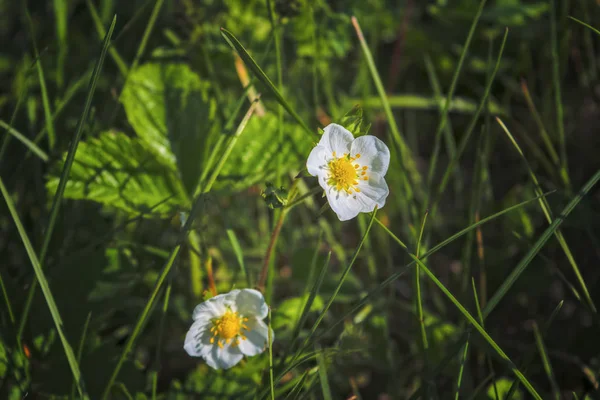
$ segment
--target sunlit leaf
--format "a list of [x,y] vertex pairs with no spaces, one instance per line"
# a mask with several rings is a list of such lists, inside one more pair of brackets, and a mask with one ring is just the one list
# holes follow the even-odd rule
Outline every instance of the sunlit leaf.
[[312,144],[302,129],[294,124],[285,124],[283,143],[279,143],[278,118],[274,115],[269,113],[262,117],[255,117],[251,119],[246,127],[243,135],[241,135],[228,160],[221,172],[216,187],[227,187],[235,189],[242,189],[255,183],[268,180],[276,176],[277,168],[277,156],[281,161],[280,170],[282,174],[287,172],[298,171],[304,167],[305,160],[311,148]]
[[[80,143],[72,169],[70,179],[66,186],[64,197],[72,199],[86,199],[135,214],[143,212],[164,216],[169,215],[178,204],[183,204],[177,171],[160,164],[153,153],[147,149],[146,145],[138,139],[130,138],[120,132],[104,132],[99,137]],[[50,193],[54,193],[57,187],[63,160],[53,166],[47,182],[47,188]]]
[[185,64],[170,64],[148,63],[132,72],[122,94],[121,99],[129,122],[139,137],[154,151],[161,161],[178,166],[185,187],[188,193],[192,193],[197,183],[203,165],[212,147],[212,141],[219,132],[219,126],[215,119],[216,103],[209,95],[209,84],[203,81]]

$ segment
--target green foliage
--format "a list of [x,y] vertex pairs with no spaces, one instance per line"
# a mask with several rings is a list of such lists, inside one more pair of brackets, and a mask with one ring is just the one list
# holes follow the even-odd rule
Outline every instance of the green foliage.
[[[178,183],[177,171],[158,162],[153,152],[149,151],[146,144],[137,138],[131,138],[122,133],[111,131],[102,133],[98,136],[80,144],[65,192],[64,198],[90,200],[123,210],[134,215],[146,213],[150,216],[170,216],[177,205],[183,203],[182,195]],[[56,190],[62,163],[56,163],[47,183],[47,188],[51,194]]]
[[277,158],[281,159],[282,163],[280,167],[282,172],[298,171],[303,167],[305,155],[309,152],[311,144],[304,131],[295,124],[284,124],[284,139],[282,143],[279,142],[278,119],[276,115],[269,113],[262,117],[256,116],[251,119],[239,139],[230,156],[229,160],[222,170],[216,187],[240,190],[257,183],[267,181],[275,178],[277,171]]
[[[77,385],[92,398],[170,399],[431,398],[504,398],[513,384],[514,399],[555,397],[556,392],[592,398],[589,388],[597,386],[599,358],[596,269],[600,218],[594,198],[600,178],[597,163],[599,103],[598,44],[596,25],[600,10],[587,2],[533,0],[405,0],[277,0],[173,1],[55,0],[23,5],[0,0],[0,103],[0,183],[9,211],[0,214],[0,398],[67,398]],[[356,136],[374,134],[390,147],[391,162],[385,178],[390,191],[383,209],[354,221],[338,222],[315,179],[305,172],[306,159],[324,127],[333,121],[344,126]],[[271,347],[227,370],[214,370],[181,349],[196,305],[216,295],[246,287],[264,290],[275,339]],[[115,13],[120,17],[113,37],[107,24]],[[34,294],[38,278],[46,296]],[[536,328],[537,348],[529,326]]]
[[216,110],[216,103],[209,95],[209,84],[203,81],[185,64],[170,64],[148,63],[132,72],[123,91],[121,98],[129,122],[137,134],[154,152],[157,158],[165,165],[177,164],[186,190],[191,194],[198,182],[202,168],[210,152],[220,128],[215,118]]
[[343,126],[347,129],[356,137],[368,134],[371,127],[371,123],[368,123],[363,117],[363,109],[360,105],[356,105],[341,118],[338,122],[341,126]]
[[261,194],[270,209],[280,208],[284,207],[288,201],[288,193],[286,189],[282,186],[278,189],[271,183],[267,181],[265,190]]

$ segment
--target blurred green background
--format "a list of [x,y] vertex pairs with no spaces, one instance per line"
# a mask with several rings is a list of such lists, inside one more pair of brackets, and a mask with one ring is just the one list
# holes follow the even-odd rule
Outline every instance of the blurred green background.
[[[510,366],[473,330],[466,351],[461,340],[470,323],[421,270],[418,293],[411,259],[376,222],[368,231],[369,215],[341,224],[317,191],[290,210],[264,193],[268,183],[307,195],[318,183],[302,171],[319,129],[334,121],[385,140],[393,153],[387,179],[391,195],[376,217],[418,256],[465,227],[472,230],[422,260],[475,318],[529,250],[537,253],[483,324],[487,332],[519,368],[543,398],[597,398],[600,363],[599,318],[593,306],[600,301],[600,190],[592,187],[561,226],[562,240],[553,235],[542,248],[536,243],[550,222],[537,200],[474,228],[479,220],[548,191],[546,207],[551,222],[600,168],[600,94],[598,61],[600,4],[592,0],[490,0],[482,3],[476,0],[222,0],[78,0],[0,1],[0,175],[41,264],[90,398],[101,398],[105,389],[110,398],[268,398],[269,394],[269,352],[246,360],[229,371],[215,371],[183,352],[183,341],[194,306],[209,295],[213,280],[218,293],[258,285],[264,264],[269,270],[265,293],[272,310],[275,393],[277,398],[391,399],[418,398],[503,398],[514,379]],[[0,205],[0,398],[79,398],[63,345],[42,292],[33,288],[36,276],[13,217],[4,201]],[[260,101],[220,171],[216,166],[248,108],[260,92]],[[173,263],[168,262],[199,191],[200,195],[190,234]],[[72,143],[79,144],[58,209],[52,205]],[[296,325],[321,270],[324,278],[302,325]],[[350,17],[356,16],[375,64],[369,64]],[[369,233],[346,280],[339,281],[365,231]],[[94,71],[115,14],[116,22],[101,70]],[[392,113],[387,113],[374,78],[374,65]],[[121,357],[123,363],[111,387],[106,387]],[[524,153],[522,157],[499,122],[504,124]],[[329,308],[324,307],[338,284],[342,286]],[[529,398],[522,386],[511,398]],[[308,337],[311,345],[296,353],[300,342]],[[233,51],[231,34],[245,50]],[[248,64],[247,54],[253,57],[260,71]],[[164,265],[170,270],[157,287]],[[421,326],[429,341],[424,351]],[[419,240],[426,209],[430,212]],[[272,255],[266,249],[277,238]]]

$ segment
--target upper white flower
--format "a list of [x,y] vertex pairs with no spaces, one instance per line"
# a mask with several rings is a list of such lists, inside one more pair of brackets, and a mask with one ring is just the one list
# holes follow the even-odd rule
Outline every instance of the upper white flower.
[[384,177],[388,169],[390,158],[389,150],[383,141],[371,135],[361,136],[355,139],[350,131],[337,124],[331,124],[326,127],[319,143],[311,152],[307,161],[307,169],[310,174],[318,177],[319,184],[325,191],[329,204],[342,222],[356,217],[360,212],[372,212],[375,207],[382,208],[389,193],[388,187]]
[[[198,305],[193,312],[193,318],[194,322],[186,335],[184,348],[190,356],[198,356],[203,358],[210,367],[217,369],[228,369],[237,364],[245,356],[252,356],[262,353],[268,343],[268,326],[262,321],[268,314],[268,307],[261,293],[252,289],[243,289],[216,296]],[[274,336],[272,332],[271,336],[273,341]]]

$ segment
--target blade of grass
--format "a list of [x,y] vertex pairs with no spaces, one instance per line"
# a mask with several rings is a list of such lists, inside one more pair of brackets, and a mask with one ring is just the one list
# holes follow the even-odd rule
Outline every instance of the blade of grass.
[[481,335],[495,351],[499,358],[504,361],[507,366],[512,370],[515,375],[527,389],[534,398],[541,400],[542,398],[533,387],[531,384],[511,360],[489,335],[484,329],[441,282],[437,278],[421,260],[409,252],[407,253],[422,269],[436,285],[456,307],[470,323]]
[[458,400],[460,396],[460,391],[464,369],[466,364],[469,345],[469,342],[467,338],[467,341],[464,346],[463,354],[462,355],[458,374],[457,381],[455,396],[455,400]]
[[551,38],[552,69],[556,119],[559,141],[561,168],[560,170],[563,181],[566,182],[567,189],[570,189],[566,148],[566,144],[564,128],[564,112],[562,102],[561,86],[560,65],[557,32],[556,0],[550,0]]
[[464,62],[468,53],[469,48],[477,26],[487,0],[482,0],[480,3],[472,23],[464,45],[456,68],[441,113],[439,122],[434,137],[435,139],[434,152],[432,156],[429,168],[427,187],[432,188],[434,172],[436,168],[439,149],[439,145],[442,133],[445,127],[448,116],[448,110],[452,100],[457,83],[461,73]]
[[157,394],[157,387],[158,373],[160,369],[161,350],[163,341],[164,332],[166,317],[170,300],[170,296],[172,288],[173,275],[171,275],[165,292],[159,328],[159,333],[157,341],[157,345],[155,355],[155,366],[152,372],[152,399],[156,400]]
[[[276,62],[277,80],[277,88],[280,93],[283,91],[282,65],[281,42],[282,31],[281,33],[282,26],[277,27],[273,5],[270,0],[266,0],[266,5],[267,5],[272,34],[274,38]],[[278,140],[279,146],[283,146],[283,117],[284,117],[282,104],[278,105]],[[275,187],[281,187],[281,177],[282,151],[277,155],[276,162],[276,172],[277,170]],[[276,212],[282,212],[280,209]]]
[[[429,55],[426,54],[424,58],[425,65],[431,87],[436,98],[442,99],[442,93],[440,84],[432,61]],[[446,150],[448,157],[453,158],[456,156],[456,141],[453,135],[452,126],[449,118],[446,118],[445,128],[442,130],[446,144]],[[455,169],[455,190],[458,194],[461,192],[462,182],[459,169]],[[440,102],[438,107],[440,120],[444,111],[444,103]],[[429,170],[430,175],[435,172],[432,165],[430,165]],[[433,177],[428,176],[428,181],[432,181]],[[473,106],[473,111],[475,111],[475,106]],[[436,153],[434,144],[434,154]],[[448,105],[448,113],[450,105]]]
[[[89,82],[88,91],[82,114],[78,122],[74,136],[70,144],[53,201],[47,226],[39,258],[41,266],[44,265],[49,247],[50,242],[55,225],[65,189],[67,184],[77,148],[82,135],[83,129],[87,122],[92,101],[108,47],[116,24],[116,15],[115,15],[105,38],[101,52]],[[20,321],[16,340],[20,343],[24,328],[27,321],[37,286],[37,282],[35,279],[29,289],[27,300]]]
[[541,357],[544,370],[550,382],[555,399],[558,400],[561,398],[559,388],[554,375],[550,361],[543,340],[542,336],[539,330],[538,324],[534,321],[533,325],[533,329],[537,347]]
[[1,178],[0,179],[0,190],[15,224],[34,270],[35,274],[40,285],[53,320],[54,324],[59,336],[74,379],[76,383],[79,394],[82,398],[87,398],[84,382],[76,359],[72,349],[68,342],[63,329],[63,323],[61,317],[46,279],[43,272],[39,261],[27,234],[22,224],[13,202]]
[[42,103],[45,117],[45,124],[47,129],[49,142],[49,147],[51,150],[54,148],[56,140],[56,135],[54,130],[54,126],[52,118],[52,114],[46,83],[44,72],[37,46],[35,38],[35,34],[30,14],[26,6],[25,8],[25,14],[28,24],[36,61],[36,69],[37,69],[42,99]]
[[[401,162],[405,171],[410,175],[412,184],[414,185],[414,189],[418,190],[422,184],[421,176],[417,168],[411,152],[400,132],[390,106],[389,102],[374,61],[359,24],[357,19],[353,16],[351,20],[354,27],[373,80],[383,106],[387,121],[389,125],[392,136],[400,151]],[[412,196],[409,191],[407,195]]]
[[[156,0],[156,1],[140,42],[133,60],[132,64],[126,72],[124,80],[123,87],[127,85],[132,72],[136,70],[140,60],[143,55],[148,41],[151,34],[164,1],[165,0]],[[121,97],[123,93],[123,90],[121,90],[115,103],[112,113],[112,115],[108,120],[112,122],[116,117],[121,104]],[[112,50],[116,51],[113,47]]]
[[[573,270],[573,271],[577,278],[583,292],[587,304],[593,312],[596,312],[596,307],[591,297],[582,275],[572,253],[560,229],[556,229],[555,235]],[[520,147],[506,126],[498,116],[496,119],[523,160],[528,170],[530,176],[535,186],[536,195],[542,192],[540,184],[530,165]],[[550,224],[554,218],[549,204],[545,198],[540,198],[539,203],[548,222]]]
[[[440,95],[430,96],[415,94],[395,94],[387,97],[387,101],[392,109],[430,110],[434,111],[438,111],[446,105],[446,99]],[[464,114],[474,114],[477,110],[478,104],[467,98],[455,96],[452,100],[448,107],[448,112]],[[383,107],[382,100],[378,97],[373,97],[355,98],[353,97],[348,99],[348,104],[362,104],[363,108],[373,108],[378,109]],[[508,110],[503,108],[498,104],[491,101],[486,110],[495,115],[509,116]],[[446,124],[450,123],[448,118]]]
[[[509,212],[514,211],[532,202],[536,201],[540,197],[536,197],[505,209],[499,212],[485,218],[456,233],[433,247],[421,257],[425,259],[438,251],[447,245],[463,236],[480,226]],[[409,268],[416,263],[412,261],[399,271],[394,273],[366,295],[359,302],[340,318],[329,326],[329,328],[320,336],[323,336],[332,330],[336,326],[365,305],[373,297],[383,291],[384,288],[388,286],[407,272]],[[398,238],[382,223],[377,219],[375,219],[379,226],[390,235],[395,242],[405,249],[407,249],[406,245]],[[458,352],[462,347],[462,343],[457,349]]]
[[[16,118],[24,99],[29,87],[30,74],[32,73],[32,68],[28,68],[25,72],[25,75],[23,79],[23,83],[17,99],[17,102],[13,111],[8,125],[13,126],[15,122]],[[0,161],[2,160],[5,154],[11,139],[11,135],[6,135],[0,147]]]
[[234,35],[224,28],[221,28],[221,34],[228,43],[240,56],[246,65],[267,88],[274,95],[277,100],[284,108],[309,135],[315,135],[315,134],[294,110],[284,98],[279,91],[268,77],[258,65],[256,62]]
[[[544,232],[533,245],[511,273],[503,282],[481,312],[485,320],[491,313],[518,279],[533,259],[541,250],[548,240],[553,236],[555,231],[575,208],[583,198],[596,184],[600,179],[600,170],[598,170],[583,186],[578,193],[565,207],[560,214]],[[447,363],[446,359],[444,363],[440,363],[436,369],[437,372],[441,372]],[[459,342],[465,343],[466,339],[466,334]],[[459,346],[455,351],[460,351]],[[538,199],[537,196],[533,201]]]
[[10,320],[13,325],[17,322],[16,321],[11,304],[10,299],[6,290],[6,287],[3,279],[1,273],[0,276],[0,289],[2,290],[2,294],[4,298],[6,306],[9,316]]
[[240,123],[235,133],[222,154],[220,159],[207,182],[202,191],[196,198],[192,206],[192,208],[179,236],[177,244],[172,250],[157,280],[154,288],[148,300],[137,321],[132,333],[129,337],[120,357],[102,395],[102,399],[107,399],[123,364],[125,360],[133,348],[135,342],[140,334],[145,323],[149,316],[159,292],[165,280],[169,274],[180,251],[183,243],[187,241],[188,235],[192,227],[193,222],[202,206],[204,195],[210,191],[221,170],[228,158],[239,137],[243,132],[248,122],[253,114],[258,102],[255,100],[249,108],[246,114]]
[[[82,356],[88,329],[91,318],[91,311],[88,315],[84,324],[79,343],[77,353],[77,358],[76,358],[78,363],[81,363],[81,360]],[[71,388],[71,394],[70,398],[75,400],[76,382],[74,381]]]
[[[483,177],[482,164],[482,157],[484,152],[485,140],[484,131],[482,126],[482,133],[479,137],[477,147],[473,176],[474,183],[469,202],[468,217],[468,223],[470,224],[474,223],[479,209],[481,197],[481,190]],[[466,293],[469,278],[472,277],[472,262],[473,246],[475,239],[475,235],[476,231],[471,231],[467,236],[464,245],[462,257],[463,271],[463,278],[461,284],[461,289],[463,293]]]
[[320,347],[316,344],[315,348],[317,352],[317,362],[320,382],[322,395],[324,400],[332,400],[332,396],[328,379],[328,376],[326,362],[323,352],[320,351]]
[[294,396],[300,392],[309,373],[308,369],[300,376],[295,384],[283,400],[288,400],[292,396]]
[[239,265],[241,273],[246,281],[248,287],[252,287],[251,278],[247,271],[245,266],[243,252],[241,248],[240,244],[235,233],[232,229],[227,229],[226,232]]
[[[308,314],[316,297],[319,292],[321,286],[329,267],[331,256],[331,250],[328,254],[324,264],[321,269],[319,275],[310,290],[309,295],[305,303],[301,313],[295,326],[292,336],[293,340],[291,346],[290,344],[289,350],[293,350],[298,341],[299,337],[300,330],[304,325],[308,316]],[[287,356],[287,350],[282,358],[282,362]],[[311,282],[307,281],[307,286]],[[316,266],[316,258],[314,264]]]
[[588,28],[597,34],[600,35],[600,30],[599,30],[584,22],[572,16],[568,16],[568,18]]
[[[53,123],[60,116],[66,107],[84,85],[85,83],[89,81],[94,69],[95,64],[90,66],[86,72],[81,75],[77,80],[66,89],[63,97],[57,102],[56,107],[52,116]],[[43,139],[47,132],[46,126],[44,126],[36,136],[33,142],[37,144]],[[29,153],[25,157],[26,160],[30,155]]]
[[551,158],[555,165],[560,165],[560,159],[554,147],[550,138],[540,115],[534,103],[525,80],[521,80],[521,88],[529,109],[538,128],[541,137]]
[[0,127],[4,128],[9,134],[13,136],[22,143],[30,150],[40,158],[43,162],[48,162],[49,156],[40,148],[34,143],[27,138],[4,121],[0,120]]
[[456,157],[452,158],[447,167],[440,183],[435,197],[430,210],[436,209],[438,204],[445,189],[449,178],[465,150],[468,141],[477,123],[480,114],[485,107],[493,83],[498,72],[508,35],[508,29],[506,29],[503,38],[498,55],[494,69],[488,80],[484,93],[477,110],[473,116],[465,133],[460,142],[457,150]]
[[[479,298],[476,287],[475,282],[473,277],[471,280],[472,288],[474,299],[474,303],[476,307],[477,315],[478,316],[480,325],[485,329],[484,323],[484,319],[482,315],[480,306],[479,302]],[[496,374],[489,356],[490,355],[486,355],[486,358],[490,374],[494,379],[496,376]],[[499,395],[496,382],[496,378],[492,381],[495,398],[497,400],[501,400],[501,397]]]
[[369,223],[355,251],[351,260],[340,276],[338,283],[332,293],[316,320],[308,336],[305,340],[304,343],[296,353],[293,359],[294,360],[307,348],[318,327],[337,296],[354,263],[355,262],[376,218],[377,209],[376,207],[372,214]]
[[67,19],[68,9],[67,0],[54,0],[53,5],[55,17],[56,33],[59,48],[57,61],[56,80],[58,87],[62,87],[64,80],[64,65],[67,52],[68,43],[67,42]]
[[[565,300],[561,300],[561,301],[554,310],[544,325],[542,335],[546,335],[555,318],[561,310]],[[535,347],[531,347],[528,352],[523,358],[521,369],[525,372],[534,360],[535,352]],[[519,381],[513,381],[513,382],[506,395],[504,400],[511,400],[513,395],[516,391],[519,385]]]
[[[87,6],[93,21],[99,38],[106,37],[106,31],[104,25],[92,0],[86,0]],[[111,44],[109,49],[109,53],[113,59],[122,76],[127,76],[128,72],[128,68],[126,63],[124,61],[120,56],[114,46]]]
[[[420,278],[420,274],[421,274],[419,266],[417,265],[414,272],[415,276],[415,306],[421,333],[421,344],[423,347],[423,354],[425,365],[425,369],[427,369],[427,365],[429,344],[428,343],[424,317],[422,300]],[[416,254],[418,258],[420,254],[421,239],[422,240],[425,227],[428,215],[428,211],[426,211],[422,222],[417,245]]]

